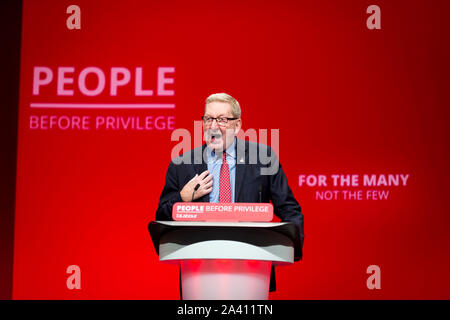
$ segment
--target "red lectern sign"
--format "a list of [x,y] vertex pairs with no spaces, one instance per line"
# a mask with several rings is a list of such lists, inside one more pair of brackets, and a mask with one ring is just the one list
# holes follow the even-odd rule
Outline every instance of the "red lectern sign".
[[179,202],[174,204],[172,212],[172,218],[176,221],[228,221],[263,222],[267,222],[272,221],[273,215],[273,206],[269,203],[217,203],[195,202]]

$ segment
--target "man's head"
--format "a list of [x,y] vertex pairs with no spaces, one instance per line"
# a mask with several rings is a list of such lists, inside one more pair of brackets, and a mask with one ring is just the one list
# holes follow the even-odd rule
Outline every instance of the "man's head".
[[238,101],[231,96],[225,93],[217,93],[209,96],[206,100],[205,109],[203,119],[203,124],[204,138],[208,146],[212,149],[219,151],[226,150],[233,142],[235,136],[241,128],[241,110]]

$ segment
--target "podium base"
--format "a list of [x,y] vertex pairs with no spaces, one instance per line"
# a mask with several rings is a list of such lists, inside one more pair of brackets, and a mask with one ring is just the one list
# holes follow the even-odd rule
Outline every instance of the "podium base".
[[271,261],[249,260],[217,259],[192,259],[192,260],[180,260],[182,290],[183,300],[268,300],[271,263]]

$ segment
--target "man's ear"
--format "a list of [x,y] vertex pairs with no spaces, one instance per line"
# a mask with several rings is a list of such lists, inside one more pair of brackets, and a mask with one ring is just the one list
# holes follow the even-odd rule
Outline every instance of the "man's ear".
[[242,126],[241,118],[240,120],[239,118],[236,122],[235,130],[234,131],[235,135],[239,132]]

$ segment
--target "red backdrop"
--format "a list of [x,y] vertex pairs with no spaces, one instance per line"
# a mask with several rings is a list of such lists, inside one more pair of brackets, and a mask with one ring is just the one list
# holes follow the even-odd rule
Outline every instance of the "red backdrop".
[[[13,299],[178,299],[178,267],[159,263],[146,227],[154,217],[172,149],[179,142],[170,140],[173,128],[185,128],[194,134],[194,122],[202,116],[205,97],[214,92],[227,92],[241,102],[243,129],[279,129],[279,156],[291,187],[302,208],[305,218],[304,261],[277,270],[278,291],[269,296],[274,299],[448,299],[450,253],[448,186],[449,177],[448,118],[449,31],[447,18],[449,7],[447,1],[308,1],[75,1],[81,11],[81,29],[69,30],[65,22],[72,14],[65,11],[72,1],[24,1],[23,15],[13,293]],[[175,104],[174,109],[87,109],[36,108],[36,103],[146,103]],[[406,184],[365,186],[363,176],[372,175],[407,175]],[[78,83],[82,70],[92,66],[105,75],[105,89],[95,97],[84,94],[97,88],[98,80],[93,72],[86,76],[85,89]],[[118,87],[116,96],[111,95],[111,67],[127,68],[130,72],[130,83]],[[375,3],[381,8],[381,30],[368,30],[366,7]],[[66,268],[75,264],[81,269],[81,289],[68,289]],[[370,290],[366,285],[369,265],[378,265],[381,271],[381,289]],[[157,71],[159,67],[175,68],[164,76],[170,81],[161,88],[174,91],[174,95],[157,95]],[[39,86],[39,94],[32,94],[37,79],[45,80],[44,72],[33,80],[35,67],[48,67],[53,73],[52,82]],[[327,186],[299,185],[300,175],[326,175]],[[108,119],[141,122],[133,128],[96,126],[96,122]],[[358,175],[360,184],[351,186],[331,184],[334,175]],[[136,96],[135,69],[142,68],[142,90],[154,89],[154,96]],[[90,119],[84,129],[66,128],[71,117]],[[145,117],[159,117],[162,130],[144,128]],[[58,95],[58,68],[73,67],[60,76],[60,88],[74,95]],[[371,190],[384,191],[387,196],[381,200],[366,199]],[[343,199],[344,191],[361,192],[361,199]],[[321,199],[319,195],[327,191],[337,197]]]

